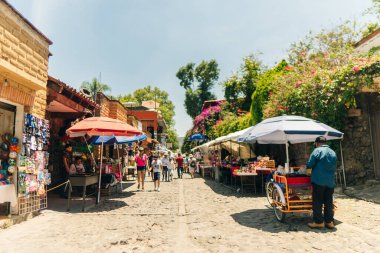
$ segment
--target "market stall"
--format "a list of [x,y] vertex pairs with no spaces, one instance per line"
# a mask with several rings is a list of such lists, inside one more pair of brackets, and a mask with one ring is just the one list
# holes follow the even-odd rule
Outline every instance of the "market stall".
[[[66,132],[70,137],[83,137],[85,140],[85,136],[133,136],[141,134],[141,131],[128,124],[124,122],[106,117],[90,117],[92,118],[87,118],[79,122],[73,126],[69,128]],[[100,201],[100,193],[102,173],[99,173],[98,190],[97,199],[97,203],[101,202]],[[103,154],[104,140],[101,140],[101,150],[100,157],[103,158]],[[103,168],[103,159],[100,160],[99,168]]]
[[138,142],[145,140],[147,136],[143,134],[138,135],[126,137],[127,136],[95,136],[90,138],[88,142],[94,145],[108,145],[113,148],[117,150],[117,160],[112,159],[112,162],[105,163],[102,168],[102,174],[111,174],[115,175],[116,179],[120,184],[121,189],[123,189],[122,182],[123,175],[130,172],[126,170],[130,168],[128,165],[124,167],[122,166],[120,152],[120,145],[126,144],[130,144]]
[[[323,136],[328,140],[341,140],[343,137],[343,133],[335,129],[320,122],[300,116],[280,116],[278,117],[270,118],[263,121],[256,125],[237,139],[238,141],[251,143],[255,142],[265,144],[282,144],[286,146],[286,161],[284,170],[274,176],[274,180],[270,182],[271,187],[267,186],[267,190],[271,192],[272,200],[272,204],[276,217],[279,221],[283,221],[286,213],[312,212],[311,185],[310,177],[307,174],[305,167],[303,173],[292,173],[289,163],[289,144],[300,143],[314,142],[317,137]],[[343,173],[344,169],[343,156],[342,158]]]
[[241,179],[239,183],[254,186],[256,191],[256,184],[255,180],[256,172],[251,172],[246,169],[249,163],[256,155],[252,150],[252,146],[248,143],[238,143],[237,140],[239,136],[240,136],[250,129],[250,128],[243,130],[228,134],[228,135],[217,138],[212,145],[214,147],[221,150],[225,150],[228,154],[227,160],[221,156],[221,159],[224,160],[221,164],[220,168],[222,176],[222,180],[227,184],[231,184],[234,180],[236,186],[237,178]]

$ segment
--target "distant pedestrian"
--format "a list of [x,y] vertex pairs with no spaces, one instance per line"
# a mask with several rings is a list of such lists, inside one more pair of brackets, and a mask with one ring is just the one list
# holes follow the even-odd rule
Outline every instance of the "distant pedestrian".
[[152,182],[153,180],[153,172],[152,165],[154,153],[153,151],[150,151],[148,157],[148,168],[149,174],[152,178]]
[[194,158],[192,154],[190,154],[189,157],[189,171],[192,179],[193,177],[194,179],[194,174],[196,169],[197,161],[195,157]]
[[177,169],[178,178],[182,178],[183,170],[184,160],[182,156],[181,157],[181,153],[178,153],[178,155],[175,161],[176,161],[176,165]]
[[160,180],[162,169],[162,163],[160,159],[159,160],[157,156],[155,156],[154,155],[152,164],[153,172],[154,190],[159,192],[160,190]]
[[166,153],[164,153],[164,158],[163,156],[161,163],[162,161],[163,173],[163,181],[168,181],[169,178],[168,177],[169,161],[168,154]]
[[[330,229],[334,229],[333,197],[335,182],[335,176],[337,158],[335,153],[327,144],[326,138],[322,136],[316,138],[314,145],[316,147],[312,153],[306,164],[307,168],[312,168],[311,179],[313,189],[312,193],[313,223],[308,223],[309,228],[321,228],[326,227]],[[322,216],[322,207],[324,204],[324,210]]]
[[189,154],[185,154],[184,163],[184,169],[185,173],[189,173],[189,163],[190,157],[189,159]]
[[140,190],[140,184],[141,186],[142,191],[144,191],[144,185],[145,173],[147,166],[148,162],[148,158],[146,154],[144,154],[144,148],[142,147],[140,147],[138,153],[135,157],[136,162],[137,166],[137,174],[138,186],[138,190]]
[[173,172],[175,168],[174,160],[171,156],[169,159],[168,169],[168,173],[169,181],[172,181],[173,179]]

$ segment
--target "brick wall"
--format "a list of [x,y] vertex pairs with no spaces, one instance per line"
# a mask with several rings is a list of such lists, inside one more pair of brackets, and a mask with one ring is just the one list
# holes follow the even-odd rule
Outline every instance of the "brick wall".
[[103,95],[99,95],[98,93],[98,97],[97,102],[99,102],[100,108],[98,109],[96,109],[96,115],[99,116],[105,117],[109,117],[110,111],[110,106],[109,99],[108,99]]
[[112,118],[117,119],[124,122],[127,122],[128,117],[127,116],[127,109],[118,101],[113,100],[109,102],[110,108],[109,117]]

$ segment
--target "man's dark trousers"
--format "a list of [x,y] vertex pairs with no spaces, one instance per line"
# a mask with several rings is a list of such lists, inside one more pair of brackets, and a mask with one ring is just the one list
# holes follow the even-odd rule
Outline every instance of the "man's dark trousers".
[[[313,188],[312,197],[313,203],[312,208],[313,206],[313,219],[315,223],[324,223],[322,222],[328,223],[333,222],[333,198],[334,188],[330,188],[326,186],[324,186],[318,185],[314,183],[312,184]],[[324,216],[322,216],[322,206],[324,203]]]

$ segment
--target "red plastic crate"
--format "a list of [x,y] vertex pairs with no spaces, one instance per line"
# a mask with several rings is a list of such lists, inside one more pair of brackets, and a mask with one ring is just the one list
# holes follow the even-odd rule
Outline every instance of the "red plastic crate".
[[311,177],[288,177],[286,178],[287,180],[287,184],[290,185],[304,185],[311,184]]

